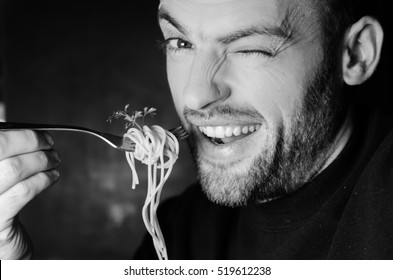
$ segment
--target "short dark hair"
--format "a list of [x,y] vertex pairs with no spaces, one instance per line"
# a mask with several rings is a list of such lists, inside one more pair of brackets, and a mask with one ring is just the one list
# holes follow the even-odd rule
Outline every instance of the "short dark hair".
[[321,16],[321,23],[328,45],[331,45],[335,42],[340,42],[340,40],[348,28],[362,17],[368,15],[373,17],[379,20],[377,11],[381,8],[377,3],[371,4],[365,0],[312,0]]
[[[320,26],[324,35],[323,42],[326,61],[329,65],[334,65],[334,56],[339,49],[344,35],[350,26],[365,16],[370,16],[378,20],[384,30],[385,35],[391,32],[390,22],[391,22],[389,10],[390,12],[392,5],[391,1],[386,2],[381,0],[375,0],[371,3],[365,0],[310,0],[320,15]],[[347,95],[352,95],[356,94],[356,102],[368,108],[381,108],[388,112],[392,112],[391,106],[389,90],[384,90],[376,92],[373,90],[376,85],[380,88],[391,89],[390,79],[392,74],[391,65],[391,60],[392,56],[386,51],[391,49],[392,41],[390,36],[385,36],[383,44],[384,59],[381,60],[378,66],[378,75],[373,75],[361,88],[357,87],[346,87],[345,91]]]
[[322,27],[325,33],[325,35],[330,41],[331,39],[335,40],[343,36],[348,27],[359,19],[363,16],[367,14],[364,10],[364,4],[362,4],[363,0],[314,0],[315,5],[317,5],[317,8],[321,15]]

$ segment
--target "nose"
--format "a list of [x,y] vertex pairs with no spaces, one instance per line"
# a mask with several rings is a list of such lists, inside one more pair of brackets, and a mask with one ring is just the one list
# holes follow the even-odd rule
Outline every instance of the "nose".
[[188,76],[188,80],[183,91],[185,104],[191,109],[197,110],[206,108],[213,104],[226,99],[230,96],[230,89],[228,84],[225,80],[225,56],[212,52],[209,53],[205,52],[196,54],[193,61]]

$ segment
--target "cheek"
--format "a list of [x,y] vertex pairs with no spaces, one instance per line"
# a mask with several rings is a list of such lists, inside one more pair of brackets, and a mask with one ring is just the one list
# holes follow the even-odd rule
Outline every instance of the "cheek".
[[176,109],[179,116],[183,118],[184,101],[183,96],[183,90],[187,81],[187,77],[185,69],[185,66],[182,66],[168,58],[167,59],[167,76],[169,85],[174,103]]

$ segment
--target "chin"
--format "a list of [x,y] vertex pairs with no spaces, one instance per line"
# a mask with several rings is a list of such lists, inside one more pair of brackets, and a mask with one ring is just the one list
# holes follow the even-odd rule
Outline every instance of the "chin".
[[198,158],[198,175],[203,190],[209,200],[220,205],[232,207],[245,206],[250,202],[249,200],[257,185],[256,183],[260,181],[264,172],[260,170],[259,164],[257,171],[255,165],[256,159],[244,159],[240,161],[226,164],[219,164]]

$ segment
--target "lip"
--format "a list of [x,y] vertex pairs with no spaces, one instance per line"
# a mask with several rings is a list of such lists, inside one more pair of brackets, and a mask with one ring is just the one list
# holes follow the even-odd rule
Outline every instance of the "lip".
[[255,140],[257,135],[260,131],[261,124],[257,124],[259,129],[251,133],[245,135],[235,140],[228,143],[220,144],[216,144],[211,141],[205,134],[200,131],[199,127],[230,126],[239,126],[243,127],[245,126],[256,125],[255,121],[252,123],[232,123],[230,124],[222,122],[220,123],[204,123],[201,125],[193,125],[193,129],[197,139],[198,153],[201,158],[209,161],[215,163],[219,163],[223,164],[233,163],[241,160],[254,154],[252,147],[255,147],[256,143]]
[[193,126],[218,126],[233,125],[231,126],[240,125],[238,126],[253,124],[260,124],[262,119],[258,119],[254,117],[242,116],[240,120],[231,116],[227,116],[215,119],[204,120],[199,118],[195,118],[191,116],[188,116],[187,119]]
[[205,135],[210,138],[226,139],[229,140],[224,142],[232,142],[233,138],[242,138],[258,130],[259,130],[260,126],[259,124],[248,124],[244,125],[235,125],[205,126],[198,126],[198,129]]

